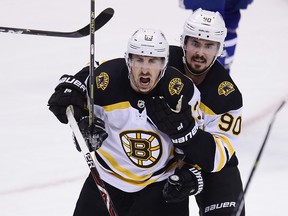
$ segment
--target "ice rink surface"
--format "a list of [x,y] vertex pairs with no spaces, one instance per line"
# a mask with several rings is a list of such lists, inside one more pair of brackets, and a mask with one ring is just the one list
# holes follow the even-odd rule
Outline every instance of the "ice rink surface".
[[[72,215],[78,195],[89,170],[81,154],[76,151],[73,145],[69,126],[60,124],[47,107],[47,102],[62,73],[74,74],[89,61],[89,37],[74,39],[0,33],[0,68],[1,80],[0,91],[1,97],[0,116],[1,122],[0,139],[0,216],[68,216]],[[254,0],[247,10],[242,12],[242,18],[240,22],[238,46],[231,74],[243,94],[244,102],[244,122],[242,143],[237,147],[244,187],[263,141],[274,111],[288,97],[287,72],[288,4],[288,0]],[[178,45],[183,23],[191,12],[178,8],[178,0],[148,0],[144,1],[112,0],[97,0],[96,5],[97,14],[106,7],[114,7],[115,15],[109,23],[96,33],[96,59],[100,61],[123,56],[126,48],[127,40],[138,27],[162,28],[170,44]],[[286,215],[286,208],[288,188],[288,133],[286,124],[288,119],[288,103],[277,115],[259,163],[246,195],[247,216],[252,215],[270,216],[275,215]],[[72,31],[80,28],[89,23],[90,0],[49,0],[0,0],[0,26],[4,26],[57,31]],[[191,196],[191,215],[197,215],[197,208]]]

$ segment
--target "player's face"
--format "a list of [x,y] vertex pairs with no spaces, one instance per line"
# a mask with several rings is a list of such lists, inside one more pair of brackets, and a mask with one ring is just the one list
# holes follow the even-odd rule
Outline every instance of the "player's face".
[[131,73],[130,79],[132,88],[137,92],[146,93],[150,92],[156,85],[159,79],[159,73],[160,75],[162,68],[163,70],[163,60],[159,57],[144,56],[136,55],[131,55],[130,61]]
[[217,42],[201,39],[194,38],[192,37],[188,37],[187,41],[184,47],[186,51],[186,62],[193,71],[197,72],[201,72],[205,70],[213,61],[218,51],[219,47],[219,43]]

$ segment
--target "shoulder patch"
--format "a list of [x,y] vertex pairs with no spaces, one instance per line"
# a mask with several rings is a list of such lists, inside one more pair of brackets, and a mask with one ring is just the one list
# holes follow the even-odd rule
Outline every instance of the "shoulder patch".
[[109,75],[105,72],[101,72],[96,78],[96,85],[98,89],[100,89],[105,90],[107,87],[109,83]]
[[169,91],[171,95],[177,94],[178,96],[182,90],[184,86],[184,84],[180,78],[174,78],[170,81],[169,86]]
[[221,95],[227,96],[235,90],[234,85],[231,83],[227,81],[225,81],[221,83],[218,87],[218,94]]

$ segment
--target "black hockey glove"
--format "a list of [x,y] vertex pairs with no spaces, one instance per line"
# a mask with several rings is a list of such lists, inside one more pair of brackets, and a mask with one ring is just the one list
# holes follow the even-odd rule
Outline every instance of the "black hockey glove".
[[66,109],[69,105],[73,105],[74,110],[74,114],[76,121],[80,121],[78,120],[83,116],[85,112],[88,113],[84,110],[86,98],[86,87],[82,82],[78,80],[73,76],[68,75],[64,75],[60,78],[59,83],[55,89],[55,91],[50,98],[48,102],[49,110],[53,112],[55,116],[59,119],[60,122],[67,124],[68,120],[66,116]]
[[181,169],[177,168],[176,169],[174,174],[170,176],[169,177],[165,185],[164,186],[163,192],[163,196],[167,203],[173,203],[182,201],[189,197],[191,195],[196,195],[200,193],[203,189],[204,184],[201,172],[195,168],[190,166],[186,163]]
[[158,129],[165,133],[170,137],[173,144],[179,147],[187,145],[194,136],[198,129],[195,121],[192,115],[191,107],[188,103],[187,99],[182,95],[181,96],[175,110],[171,109],[162,96],[153,97],[148,100],[146,104],[147,113],[149,117]]
[[[94,120],[94,124],[90,126],[89,125],[89,118],[90,117],[86,116],[81,118],[78,124],[80,130],[86,142],[86,144],[90,152],[95,151],[99,148],[100,148],[103,142],[108,136],[107,132],[105,130],[105,124],[103,120],[99,118],[95,117]],[[78,151],[79,151],[80,153],[81,149],[75,137],[74,135],[74,142]]]

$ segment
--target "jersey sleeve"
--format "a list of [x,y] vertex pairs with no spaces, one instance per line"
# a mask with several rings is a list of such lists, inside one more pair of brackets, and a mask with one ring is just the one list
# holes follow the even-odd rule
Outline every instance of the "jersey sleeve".
[[78,72],[74,75],[75,77],[76,78],[81,81],[81,82],[86,84],[87,86],[87,79],[89,76],[89,66],[86,66],[84,67]]
[[213,164],[211,167],[211,172],[217,172],[221,170],[232,157],[235,152],[235,148],[239,143],[239,136],[241,132],[242,118],[242,107],[238,109],[234,110],[230,110],[224,113],[218,114],[211,112],[207,112],[205,105],[201,104],[202,108],[205,113],[205,117],[206,121],[205,128],[203,128],[204,131],[211,134],[213,138],[213,143],[211,143],[214,147],[214,157]]
[[204,171],[209,172],[218,172],[231,160],[237,160],[235,156],[235,147],[239,145],[242,126],[242,95],[233,81],[227,77],[221,78],[218,72],[218,76],[212,77],[208,77],[205,85],[200,87],[201,99],[200,109],[202,114],[203,124],[199,125],[198,131],[194,138],[189,145],[183,148],[183,150],[186,155],[186,161],[195,165],[196,165]]
[[[208,112],[203,114],[204,121],[204,125],[199,129],[192,143],[183,149],[188,161],[187,162],[191,163],[208,172],[217,172],[221,170],[226,164],[231,159],[235,152],[235,146],[237,146],[239,142],[239,136],[241,132],[242,115],[241,117],[242,107],[236,110],[232,110],[226,113],[218,114]],[[204,104],[201,104],[201,109],[203,109]]]

